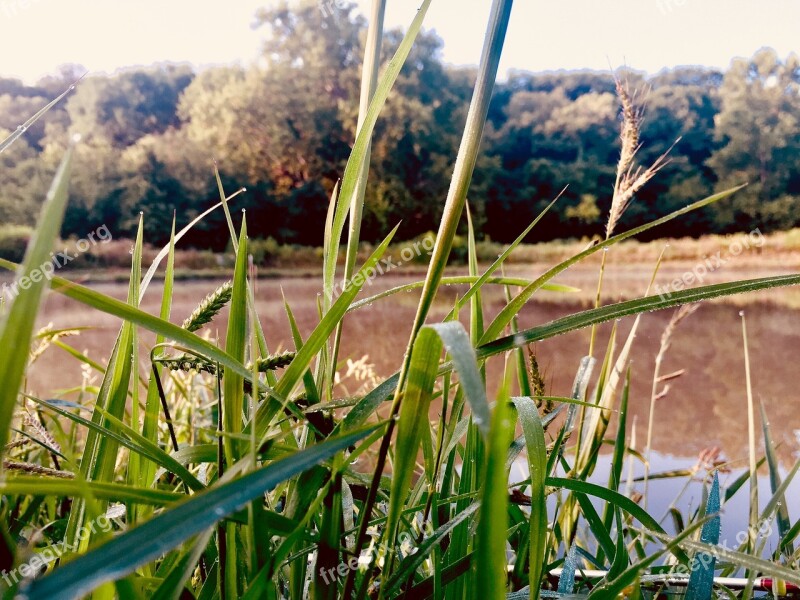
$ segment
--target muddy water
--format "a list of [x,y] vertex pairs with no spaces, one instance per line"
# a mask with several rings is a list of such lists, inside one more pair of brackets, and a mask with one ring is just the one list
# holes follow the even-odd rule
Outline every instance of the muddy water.
[[[661,371],[665,374],[683,370],[683,375],[669,382],[669,393],[656,404],[653,444],[654,456],[653,471],[691,466],[702,449],[717,446],[726,458],[746,466],[747,434],[745,374],[740,310],[746,311],[754,396],[766,409],[784,468],[797,460],[800,443],[800,379],[796,361],[800,347],[800,313],[792,291],[779,305],[769,301],[769,295],[705,304],[675,331]],[[414,291],[378,301],[348,315],[345,324],[340,359],[367,357],[379,376],[389,376],[399,367],[419,295]],[[291,347],[281,290],[289,302],[305,338],[317,323],[318,279],[290,278],[257,282],[257,307],[271,350]],[[644,447],[654,364],[663,332],[673,312],[669,310],[644,315],[633,343],[629,427],[635,430],[637,449]],[[93,328],[66,341],[95,360],[105,362],[119,327],[119,321],[55,294],[48,295],[40,319],[42,325],[52,322],[55,327],[89,326]],[[548,387],[547,394],[568,395],[580,359],[588,352],[589,332],[584,330],[537,343],[534,348]],[[58,348],[50,348],[29,373],[29,389],[44,397],[80,383],[81,373],[77,362]],[[593,292],[573,295],[566,301],[564,296],[543,291],[519,313],[521,328],[538,325],[587,307]],[[173,305],[173,321],[179,323],[219,281],[193,281],[178,283]],[[641,292],[650,276],[645,272],[634,273],[610,274],[606,289],[609,299],[618,300]],[[445,287],[437,301],[430,319],[441,319],[448,311],[457,293],[464,293],[464,287]],[[587,290],[594,288],[596,271],[576,272],[560,280]],[[495,316],[504,304],[502,291],[496,287],[483,296],[486,314]],[[655,508],[665,507],[675,493],[674,484],[654,483]],[[370,294],[415,280],[385,275],[365,292]],[[141,308],[157,315],[160,298],[160,286],[153,283]],[[93,288],[122,299],[126,293],[124,285],[98,284]],[[496,381],[504,361],[498,356],[488,364],[489,382]],[[620,346],[631,329],[632,317],[617,323]],[[599,351],[604,351],[612,327],[609,323],[599,329]],[[141,341],[145,358],[153,339],[144,332]],[[211,327],[213,334],[224,340],[224,330]],[[773,273],[737,274],[749,277]],[[662,277],[668,281],[672,276],[667,270]],[[597,478],[604,479],[601,465]],[[692,498],[700,498],[697,489]]]

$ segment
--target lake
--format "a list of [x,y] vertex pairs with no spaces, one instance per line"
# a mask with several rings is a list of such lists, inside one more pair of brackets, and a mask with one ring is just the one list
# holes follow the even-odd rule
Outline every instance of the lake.
[[[669,382],[670,392],[656,404],[652,473],[694,465],[701,450],[716,446],[737,469],[747,465],[747,432],[745,375],[740,310],[746,311],[754,398],[765,406],[784,470],[797,460],[800,434],[800,413],[798,409],[797,353],[800,348],[800,319],[798,291],[794,289],[706,303],[676,329],[661,371],[663,375],[685,369],[684,375]],[[399,367],[416,308],[417,290],[375,302],[347,315],[340,360],[367,358],[381,377],[390,376]],[[272,352],[292,347],[281,292],[285,294],[305,338],[317,323],[318,278],[259,279],[256,287],[257,309]],[[644,448],[655,358],[663,332],[673,313],[673,309],[644,315],[633,346],[629,428],[635,427],[636,449]],[[101,363],[107,358],[119,327],[118,319],[95,311],[52,292],[45,300],[39,324],[53,323],[56,328],[88,326],[93,328],[65,341]],[[577,366],[588,350],[589,330],[583,330],[535,344],[535,352],[550,394],[568,396]],[[579,294],[540,293],[518,314],[521,328],[534,326],[590,306],[596,284],[596,269],[591,266],[565,272],[557,281],[582,288]],[[81,384],[79,363],[58,348],[50,348],[29,372],[28,389],[39,396],[52,397],[53,392]],[[610,269],[605,281],[607,302],[643,294],[650,276],[646,269]],[[173,322],[180,323],[206,294],[214,290],[219,281],[178,281],[173,306]],[[655,515],[666,509],[676,492],[675,481],[651,482],[649,503]],[[457,293],[464,294],[465,286],[444,287],[430,318],[437,321],[447,314]],[[362,292],[362,297],[422,278],[385,275]],[[483,296],[486,314],[494,316],[504,304],[503,291],[496,285]],[[153,283],[141,308],[157,315],[160,301],[161,284]],[[121,284],[92,284],[96,290],[124,299],[127,288]],[[698,505],[700,488],[691,485],[679,504],[685,507]],[[724,278],[733,279],[785,273],[780,269],[767,272],[725,272]],[[503,360],[495,357],[487,366],[491,389],[497,379]],[[533,278],[542,271],[534,266],[513,268],[508,275]],[[629,317],[618,324],[618,348],[623,343],[634,319]],[[664,267],[658,281],[668,282],[681,273],[680,267]],[[597,354],[604,352],[611,325],[601,326]],[[731,505],[727,510],[738,515],[730,520],[738,523],[746,507]],[[224,326],[211,326],[212,334],[224,340]],[[595,480],[604,481],[607,466],[600,464]],[[151,336],[142,335],[145,361]],[[635,463],[635,474],[641,474],[641,464]],[[724,279],[719,273],[709,284]],[[800,500],[789,509],[800,510]],[[740,494],[739,505],[746,498],[746,492]],[[766,486],[761,498],[770,497]],[[756,432],[760,439],[760,419]]]

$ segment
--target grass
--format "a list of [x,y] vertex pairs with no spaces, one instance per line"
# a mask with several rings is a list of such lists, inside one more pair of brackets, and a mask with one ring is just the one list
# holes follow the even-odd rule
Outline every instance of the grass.
[[[626,432],[632,333],[618,341],[615,327],[605,351],[593,348],[579,365],[558,365],[576,372],[571,398],[545,398],[537,365],[527,354],[528,344],[618,319],[743,293],[799,284],[798,273],[715,284],[604,305],[598,292],[596,306],[521,331],[515,318],[520,309],[543,289],[556,290],[552,278],[594,256],[611,257],[627,239],[734,194],[726,190],[630,231],[616,232],[611,224],[604,239],[591,245],[519,246],[535,222],[512,244],[482,261],[470,220],[463,241],[458,236],[511,9],[510,0],[494,1],[467,121],[441,223],[427,265],[420,299],[405,357],[395,374],[350,397],[341,397],[338,354],[344,318],[369,302],[392,303],[395,290],[365,300],[363,288],[383,259],[403,246],[392,246],[393,233],[366,254],[359,253],[359,222],[373,126],[423,22],[429,1],[424,3],[395,55],[378,78],[383,1],[376,1],[365,67],[358,135],[341,184],[332,196],[321,260],[323,272],[316,328],[303,340],[287,297],[284,305],[295,343],[290,352],[272,355],[255,307],[246,218],[231,213],[227,193],[220,184],[220,205],[229,223],[234,259],[228,266],[231,283],[215,291],[179,326],[170,321],[182,230],[163,251],[147,253],[141,230],[129,256],[128,300],[121,301],[58,275],[49,282],[52,291],[123,321],[104,365],[73,355],[102,375],[102,382],[63,399],[31,396],[24,379],[28,363],[58,341],[58,332],[34,333],[34,322],[48,281],[35,282],[4,306],[0,335],[0,428],[3,450],[0,561],[5,596],[32,598],[435,598],[439,599],[545,597],[640,598],[679,588],[702,600],[715,591],[746,598],[768,587],[781,594],[800,584],[796,544],[800,523],[792,520],[785,493],[800,463],[781,479],[763,409],[764,448],[757,447],[753,389],[741,390],[748,402],[750,462],[748,470],[724,490],[710,472],[704,509],[675,516],[671,532],[626,490],[622,468],[625,460],[647,460],[653,429],[648,426],[647,453],[640,452]],[[63,215],[72,149],[67,152],[20,266],[3,258],[0,266],[24,276],[48,257]],[[761,462],[770,470],[771,497],[762,503],[753,493],[747,542],[735,549],[718,546],[720,510],[754,478]],[[428,313],[442,285],[454,281],[444,274],[450,255],[462,243],[469,287],[442,322],[432,322]],[[630,201],[638,181],[630,121],[625,126],[615,220]],[[552,261],[536,280],[505,277],[503,267],[529,252]],[[159,268],[165,280],[159,315],[143,312],[138,304]],[[589,482],[605,442],[614,444],[608,485]],[[508,302],[496,315],[486,311],[481,297],[487,285],[503,285]],[[502,386],[494,399],[487,395],[486,365],[490,360],[503,366]],[[758,526],[778,519],[777,546],[768,546]],[[528,471],[523,480],[511,480],[510,465],[524,453]],[[626,90],[622,111],[638,122],[639,114]],[[156,333],[155,343],[142,353],[141,330]],[[615,439],[606,439],[613,418],[619,421]],[[354,466],[360,458],[369,458],[370,471]],[[658,371],[653,381],[653,399],[660,393]],[[658,363],[670,344],[667,331]]]

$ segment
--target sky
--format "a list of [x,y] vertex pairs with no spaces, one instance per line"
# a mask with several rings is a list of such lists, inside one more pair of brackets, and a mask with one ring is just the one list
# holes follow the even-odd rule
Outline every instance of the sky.
[[[705,65],[725,69],[733,57],[750,55],[763,46],[773,46],[781,56],[800,49],[800,0],[560,0],[554,1],[516,0],[513,11],[500,72],[516,69],[535,71],[588,68],[602,70],[623,65],[651,73],[679,65]],[[262,33],[252,28],[255,9],[271,2],[265,0],[0,0],[0,76],[19,77],[29,83],[67,63],[81,64],[91,72],[112,72],[119,68],[165,61],[188,62],[198,66],[236,62],[250,64],[257,55]],[[447,63],[459,65],[477,64],[491,0],[433,0],[425,25],[436,30],[445,42],[443,56]],[[388,0],[386,27],[406,27],[413,18],[421,0]],[[363,14],[368,13],[372,0],[357,0]],[[333,3],[344,0],[320,0],[320,10]]]

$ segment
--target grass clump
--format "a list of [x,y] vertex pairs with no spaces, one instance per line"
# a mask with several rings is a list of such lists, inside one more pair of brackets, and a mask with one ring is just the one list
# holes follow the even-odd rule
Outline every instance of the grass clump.
[[[439,231],[426,238],[432,242],[420,299],[404,360],[395,375],[378,380],[363,360],[347,364],[360,386],[354,394],[345,394],[339,356],[346,315],[364,305],[357,298],[391,248],[392,232],[366,256],[359,255],[359,221],[373,128],[429,7],[426,1],[379,79],[380,42],[369,45],[359,132],[341,184],[332,196],[322,252],[323,272],[316,327],[303,338],[288,297],[284,305],[295,348],[274,354],[256,309],[245,216],[231,215],[220,179],[220,205],[229,227],[234,257],[232,282],[217,289],[179,327],[170,321],[180,231],[151,259],[145,251],[142,220],[133,249],[128,298],[124,302],[58,276],[52,277],[52,290],[123,321],[105,366],[73,354],[103,376],[99,386],[84,386],[75,397],[47,400],[30,394],[23,380],[31,357],[19,348],[41,348],[34,326],[45,283],[24,290],[8,307],[0,329],[0,420],[5,476],[1,481],[0,569],[15,575],[4,580],[7,595],[29,598],[360,598],[575,597],[640,597],[679,587],[706,598],[714,587],[736,597],[737,581],[714,582],[715,571],[698,556],[719,555],[725,576],[741,576],[746,594],[777,580],[778,591],[800,584],[795,544],[800,528],[784,511],[785,491],[800,463],[784,478],[773,477],[772,497],[763,508],[755,501],[751,520],[782,519],[778,547],[770,550],[757,536],[739,549],[718,548],[711,522],[757,467],[754,437],[749,472],[721,494],[717,480],[708,472],[709,498],[704,510],[680,516],[681,527],[671,534],[623,487],[623,461],[644,457],[631,446],[627,431],[632,333],[618,344],[616,327],[604,352],[591,350],[579,365],[559,366],[576,372],[571,397],[545,396],[546,386],[529,344],[620,318],[724,296],[800,283],[796,274],[710,285],[601,306],[599,293],[595,307],[523,330],[517,320],[520,308],[564,270],[627,239],[732,195],[737,189],[723,191],[632,230],[617,232],[618,219],[638,189],[658,172],[664,157],[643,171],[634,166],[640,115],[625,87],[618,85],[623,111],[622,150],[612,208],[604,239],[571,251],[534,280],[508,278],[497,272],[539,221],[532,223],[509,248],[488,252],[484,269],[469,214],[463,241],[458,235],[511,11],[511,1],[494,0],[473,97]],[[71,153],[69,148],[21,267],[3,258],[0,265],[23,274],[49,253],[63,215]],[[454,249],[461,248],[469,274],[458,281],[468,286],[441,323],[430,315]],[[139,303],[159,267],[165,272],[159,316],[142,311]],[[605,443],[613,443],[609,481],[605,486],[589,482]],[[482,299],[488,285],[503,285],[508,300],[496,315],[489,312]],[[197,333],[229,307],[224,342]],[[502,384],[492,400],[487,392],[487,363],[499,364]],[[522,479],[512,477],[509,466],[524,453],[528,469]],[[365,300],[390,302],[399,288]],[[384,2],[378,1],[372,23],[379,29]],[[612,418],[619,424],[615,439],[607,437]],[[142,329],[157,335],[155,343],[145,342]],[[766,435],[766,458],[775,453]],[[276,250],[265,243],[263,260]],[[681,309],[671,328],[691,310]],[[143,277],[142,262],[153,263]]]

